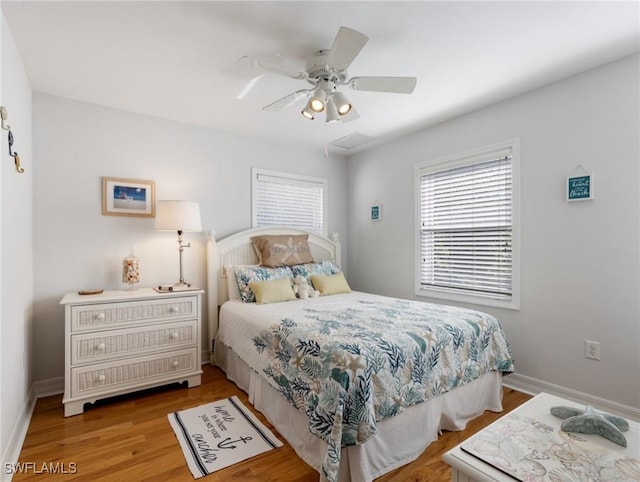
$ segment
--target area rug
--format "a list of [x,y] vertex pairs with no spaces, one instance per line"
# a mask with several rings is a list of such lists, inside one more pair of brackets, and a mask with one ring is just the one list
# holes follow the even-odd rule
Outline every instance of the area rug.
[[226,467],[283,445],[240,401],[237,396],[229,398],[185,410],[168,414],[169,422],[175,433],[181,447],[188,466],[194,478],[199,478]]

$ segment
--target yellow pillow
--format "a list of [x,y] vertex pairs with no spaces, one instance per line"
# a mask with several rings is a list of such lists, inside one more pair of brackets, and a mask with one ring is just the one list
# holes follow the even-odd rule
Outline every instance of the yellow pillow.
[[257,303],[262,304],[284,301],[296,300],[296,296],[291,286],[291,281],[289,277],[280,279],[259,281],[253,281],[249,283],[250,289],[254,292]]
[[314,288],[318,290],[321,295],[326,295],[342,293],[350,293],[351,291],[342,271],[338,273],[333,275],[311,275],[310,278]]

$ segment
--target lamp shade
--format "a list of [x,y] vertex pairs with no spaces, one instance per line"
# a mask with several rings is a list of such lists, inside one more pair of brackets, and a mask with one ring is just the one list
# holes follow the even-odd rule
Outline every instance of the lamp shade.
[[339,114],[341,116],[345,115],[351,111],[352,105],[347,98],[342,92],[337,91],[332,94],[332,99],[336,106]]
[[201,231],[202,229],[199,204],[195,202],[167,200],[162,201],[158,201],[156,207],[156,230],[173,231]]
[[329,123],[335,122],[339,120],[339,116],[337,108],[335,104],[331,98],[328,98],[326,104],[326,122]]
[[314,120],[315,116],[314,117],[314,113],[309,107],[309,105],[307,105],[302,109],[301,113],[306,119],[310,120]]
[[326,94],[322,86],[319,86],[309,101],[308,104],[309,109],[317,113],[324,111],[325,107]]

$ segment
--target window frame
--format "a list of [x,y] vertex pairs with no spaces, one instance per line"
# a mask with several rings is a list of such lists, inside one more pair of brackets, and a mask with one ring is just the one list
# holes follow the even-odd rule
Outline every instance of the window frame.
[[[415,269],[414,276],[415,295],[451,301],[518,310],[520,309],[520,253],[521,249],[520,236],[520,142],[518,138],[507,140],[416,164],[414,174],[415,203],[414,220],[415,231],[414,250]],[[506,150],[511,150],[512,226],[512,291],[510,299],[500,299],[478,293],[459,291],[451,291],[443,288],[432,287],[428,288],[421,286],[421,176],[426,174],[490,160],[492,154]]]
[[251,172],[252,179],[251,184],[252,201],[251,202],[251,213],[252,219],[251,224],[252,228],[259,227],[258,222],[258,200],[257,191],[259,180],[258,182],[259,175],[282,179],[284,184],[296,185],[305,184],[321,186],[322,190],[322,228],[321,232],[317,232],[304,227],[285,225],[287,224],[269,225],[266,226],[287,226],[315,233],[327,238],[328,228],[328,179],[301,175],[252,167]]

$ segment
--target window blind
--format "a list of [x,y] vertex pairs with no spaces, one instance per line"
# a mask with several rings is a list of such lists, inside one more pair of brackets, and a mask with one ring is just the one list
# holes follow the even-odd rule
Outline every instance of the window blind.
[[510,152],[486,155],[482,161],[437,171],[425,173],[420,176],[420,284],[422,288],[471,293],[498,299],[510,299],[512,295],[513,278],[512,235],[512,159]]
[[255,201],[254,226],[278,225],[296,227],[317,233],[321,235],[324,233],[324,200],[326,183],[321,180],[315,181],[292,177],[264,174],[258,173],[255,177],[254,193]]

